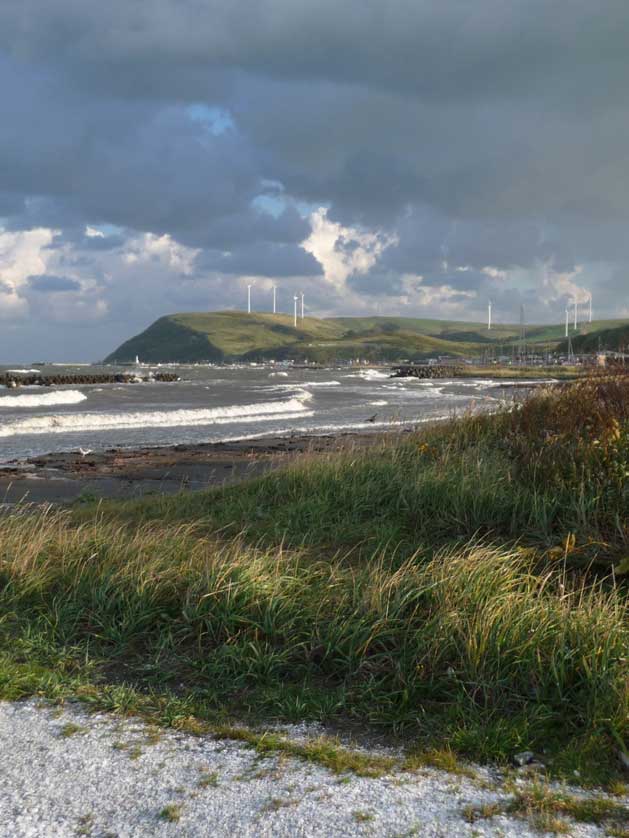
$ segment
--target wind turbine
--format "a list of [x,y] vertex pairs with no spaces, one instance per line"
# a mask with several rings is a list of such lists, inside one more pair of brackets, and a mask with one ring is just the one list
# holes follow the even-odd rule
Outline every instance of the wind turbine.
[[489,300],[488,305],[488,331],[490,331],[492,326],[492,302],[493,301]]
[[296,329],[297,325],[297,305],[299,297],[296,294],[294,297],[294,326]]
[[569,336],[569,322],[570,312],[568,307],[566,307],[565,312],[565,337],[568,338]]
[[593,301],[592,298],[592,294],[590,291],[589,296],[589,323],[592,323],[592,305]]
[[252,283],[248,283],[250,284],[247,284],[247,311],[249,315],[251,312],[251,293]]
[[276,314],[276,293],[277,287],[275,284],[272,286],[273,304],[273,314]]
[[301,318],[303,321],[304,317],[304,292],[301,292]]
[[574,329],[577,330],[578,328],[578,301],[576,296],[574,299]]

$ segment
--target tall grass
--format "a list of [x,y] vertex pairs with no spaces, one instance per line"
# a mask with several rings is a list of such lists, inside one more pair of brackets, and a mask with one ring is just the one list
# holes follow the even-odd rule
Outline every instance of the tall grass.
[[263,538],[267,544],[307,545],[327,551],[359,545],[367,556],[376,549],[395,548],[400,556],[422,551],[429,555],[445,546],[459,545],[479,536],[501,543],[524,543],[563,557],[566,543],[571,543],[571,562],[587,566],[595,560],[608,566],[626,556],[629,540],[629,379],[612,378],[545,390],[494,415],[465,416],[428,430],[387,438],[379,445],[324,457],[303,457],[287,469],[230,489],[166,498],[158,497],[125,504],[104,504],[102,513],[116,520],[204,521],[209,529],[223,528],[227,534],[244,533],[251,543]]
[[196,712],[284,718],[348,719],[406,732],[427,743],[439,742],[477,758],[505,758],[516,749],[544,750],[559,766],[602,775],[613,770],[612,750],[629,739],[629,687],[627,593],[614,579],[597,580],[579,567],[595,558],[618,565],[629,544],[627,479],[629,392],[628,381],[611,379],[545,392],[496,416],[475,416],[328,458],[307,457],[285,470],[234,488],[63,511],[26,509],[3,518],[0,533],[0,696],[28,690],[15,672],[30,665],[50,674],[53,662],[63,661],[63,678],[78,670],[98,685],[130,680],[141,689],[183,692]]
[[173,686],[182,683],[211,707],[290,718],[352,717],[389,728],[410,729],[427,738],[439,735],[475,757],[504,757],[516,747],[562,747],[567,738],[627,734],[628,686],[626,603],[622,594],[598,584],[575,583],[561,571],[537,572],[528,554],[474,544],[421,561],[413,555],[401,562],[383,552],[357,564],[341,556],[316,562],[300,551],[253,548],[238,539],[227,542],[200,536],[193,526],[143,526],[133,531],[97,520],[76,528],[65,512],[5,519],[0,542],[4,643],[43,634],[52,649],[74,648],[77,655],[124,666],[124,677],[139,683]]

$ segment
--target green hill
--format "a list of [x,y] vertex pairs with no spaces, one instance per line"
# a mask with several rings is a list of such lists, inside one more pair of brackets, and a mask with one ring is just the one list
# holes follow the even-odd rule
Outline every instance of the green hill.
[[[373,361],[420,360],[439,355],[458,357],[480,355],[490,346],[505,347],[519,340],[519,325],[495,325],[489,333],[484,323],[397,317],[342,317],[326,319],[307,317],[294,328],[292,316],[226,311],[207,313],[182,313],[165,316],[156,321],[143,332],[126,341],[105,359],[108,363],[131,362],[137,357],[146,362],[218,362],[280,360],[312,361],[324,363],[337,359],[366,358]],[[558,347],[563,335],[564,326],[528,326],[527,340],[544,348]],[[597,343],[597,335],[620,323],[629,329],[629,321],[599,321],[583,327]]]
[[[629,324],[625,323],[622,325],[603,329],[585,334],[581,334],[572,338],[572,346],[575,353],[580,354],[594,352],[598,350],[625,351],[629,351]],[[567,351],[567,342],[563,341],[561,346],[562,350]]]

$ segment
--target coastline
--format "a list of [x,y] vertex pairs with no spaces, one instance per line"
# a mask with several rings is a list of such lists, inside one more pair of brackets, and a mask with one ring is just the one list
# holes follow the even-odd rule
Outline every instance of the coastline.
[[244,481],[281,467],[300,455],[332,453],[350,448],[373,445],[384,438],[413,431],[410,427],[398,427],[390,430],[352,431],[323,434],[295,434],[220,442],[132,448],[112,448],[83,455],[76,451],[52,453],[3,464],[0,468],[0,504],[34,503],[43,504],[66,504],[82,499],[133,498],[148,494],[174,494],[182,490],[195,491]]

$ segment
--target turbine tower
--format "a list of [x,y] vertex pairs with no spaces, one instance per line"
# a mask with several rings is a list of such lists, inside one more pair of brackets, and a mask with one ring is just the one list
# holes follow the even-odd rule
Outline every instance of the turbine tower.
[[488,305],[488,331],[490,331],[492,327],[492,302],[493,301],[489,300]]
[[578,328],[578,301],[576,296],[574,299],[574,329],[577,330]]
[[304,292],[301,292],[301,318],[303,321],[304,317]]
[[297,325],[297,305],[299,298],[296,294],[294,297],[294,326],[296,329]]
[[247,285],[247,311],[249,315],[251,312],[251,292],[252,284],[250,283],[248,284]]
[[569,324],[570,312],[568,307],[566,307],[565,312],[565,337],[568,338],[569,336]]
[[273,306],[273,314],[276,314],[276,293],[277,287],[275,284],[272,286]]

